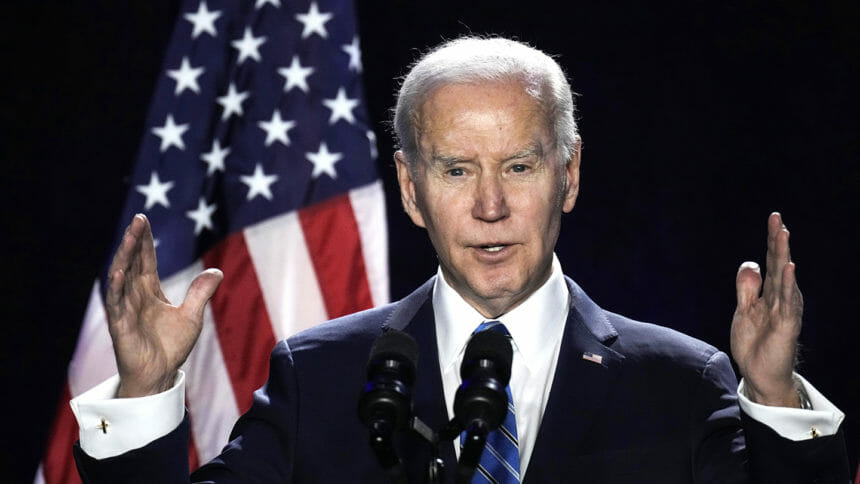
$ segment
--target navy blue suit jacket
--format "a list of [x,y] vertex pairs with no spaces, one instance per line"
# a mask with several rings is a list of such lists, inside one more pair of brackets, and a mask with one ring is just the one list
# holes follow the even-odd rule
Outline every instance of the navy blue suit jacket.
[[[601,309],[569,278],[571,302],[555,377],[524,483],[600,482],[641,483],[848,482],[849,476],[842,434],[797,443],[783,439],[768,428],[744,416],[737,405],[736,380],[727,356],[709,345],[669,329],[631,320]],[[222,454],[190,476],[193,482],[384,482],[388,481],[367,444],[367,431],[357,418],[357,398],[366,378],[364,367],[371,345],[386,326],[410,333],[420,345],[420,357],[414,390],[414,413],[435,430],[443,427],[447,418],[437,354],[431,280],[399,302],[331,321],[279,343],[271,355],[269,382],[255,394],[253,408],[239,419]],[[187,483],[188,419],[173,432],[141,449],[98,461],[75,449],[79,469],[85,483],[108,482]],[[395,444],[411,482],[423,482],[431,447],[413,434],[398,435]],[[456,464],[453,443],[445,443],[440,452],[446,466],[446,482],[452,482]],[[603,356],[601,365],[582,358],[584,351]]]

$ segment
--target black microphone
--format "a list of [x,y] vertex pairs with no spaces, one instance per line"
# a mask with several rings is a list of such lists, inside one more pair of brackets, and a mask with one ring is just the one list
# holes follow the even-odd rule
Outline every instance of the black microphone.
[[366,367],[367,381],[360,397],[358,407],[359,418],[369,428],[369,441],[381,465],[392,477],[395,482],[406,482],[402,464],[393,447],[391,438],[394,431],[404,429],[411,418],[411,392],[415,377],[418,355],[418,346],[414,339],[408,334],[395,330],[387,330],[374,342]]
[[487,330],[475,334],[467,344],[461,369],[462,383],[455,396],[454,406],[455,420],[467,432],[458,464],[457,482],[469,482],[478,464],[489,433],[499,427],[507,414],[507,399],[506,388],[510,379],[513,351],[508,337],[498,332]]

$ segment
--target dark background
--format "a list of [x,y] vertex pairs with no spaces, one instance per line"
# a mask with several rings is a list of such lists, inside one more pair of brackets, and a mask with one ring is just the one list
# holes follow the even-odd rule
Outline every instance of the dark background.
[[[461,33],[500,33],[527,41],[560,58],[579,96],[578,113],[584,144],[581,194],[574,212],[566,217],[557,251],[565,269],[603,308],[677,328],[727,350],[737,265],[747,259],[763,261],[766,217],[772,210],[781,210],[792,233],[792,251],[806,303],[801,372],[848,415],[845,426],[854,471],[860,446],[860,405],[858,315],[860,154],[857,88],[860,84],[860,7],[855,1],[779,2],[731,1],[595,2],[422,2],[386,0],[358,4],[367,102],[379,138],[380,166],[388,195],[392,297],[403,296],[436,270],[433,252],[423,232],[411,226],[400,207],[391,163],[392,143],[385,128],[397,78],[420,50]],[[150,98],[180,2],[21,2],[3,8],[0,51],[6,87],[0,90],[2,206],[2,367],[6,424],[0,461],[12,483],[31,480],[49,428],[93,280],[110,250]]]

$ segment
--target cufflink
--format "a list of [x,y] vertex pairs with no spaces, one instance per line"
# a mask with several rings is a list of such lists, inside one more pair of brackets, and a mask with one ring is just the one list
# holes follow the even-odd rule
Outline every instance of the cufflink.
[[107,434],[109,424],[106,419],[102,417],[101,422],[96,428],[102,431],[104,433],[102,434]]

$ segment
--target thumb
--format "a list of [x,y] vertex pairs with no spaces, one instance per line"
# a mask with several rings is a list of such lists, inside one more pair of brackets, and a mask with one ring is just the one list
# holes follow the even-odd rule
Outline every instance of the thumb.
[[762,284],[761,271],[759,265],[754,262],[747,261],[740,265],[736,278],[737,304],[739,310],[746,310],[756,300],[760,292]]
[[222,272],[216,268],[209,268],[197,275],[189,287],[184,301],[182,305],[183,310],[188,314],[198,319],[202,318],[203,310],[206,304],[214,294],[224,277]]

